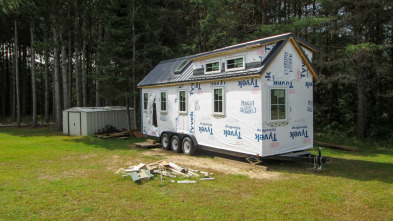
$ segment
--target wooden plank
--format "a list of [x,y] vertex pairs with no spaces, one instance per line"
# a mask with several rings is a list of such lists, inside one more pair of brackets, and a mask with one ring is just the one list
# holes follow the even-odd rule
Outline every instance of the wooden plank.
[[152,144],[145,142],[141,142],[143,143],[135,143],[135,146],[141,148],[147,149],[152,148],[156,148],[161,146],[161,144]]
[[168,165],[174,169],[184,173],[187,171],[185,169],[172,162],[169,162]]
[[184,180],[182,181],[177,181],[177,183],[182,184],[195,184],[196,182],[197,181]]
[[146,139],[146,142],[150,144],[156,144],[156,141],[151,139]]
[[133,181],[135,182],[140,180],[140,178],[138,174],[139,173],[133,172],[130,173],[130,174]]
[[148,171],[144,169],[143,170],[149,178],[153,177],[155,175],[153,175]]
[[140,178],[143,179],[150,179],[150,175],[149,177],[146,172],[144,171],[146,170],[141,170],[139,173]]
[[201,181],[214,180],[216,179],[214,178],[200,178],[199,180]]

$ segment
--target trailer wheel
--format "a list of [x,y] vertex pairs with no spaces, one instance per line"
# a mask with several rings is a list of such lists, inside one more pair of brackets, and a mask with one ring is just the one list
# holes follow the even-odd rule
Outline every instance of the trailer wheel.
[[179,153],[182,149],[179,136],[175,135],[173,135],[171,139],[171,143],[170,141],[172,150],[173,151],[177,153]]
[[194,155],[196,151],[196,149],[192,140],[190,137],[186,137],[184,138],[183,139],[182,145],[183,147],[183,153],[187,155]]
[[163,133],[161,136],[161,141],[162,149],[167,150],[171,149],[170,148],[170,141],[169,137],[167,133]]

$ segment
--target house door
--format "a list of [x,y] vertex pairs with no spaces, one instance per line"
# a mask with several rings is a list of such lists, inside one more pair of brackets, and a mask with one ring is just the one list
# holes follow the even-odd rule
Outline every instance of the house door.
[[69,112],[69,117],[68,115],[69,123],[69,135],[74,135],[78,136],[82,135],[81,132],[81,113],[79,112]]

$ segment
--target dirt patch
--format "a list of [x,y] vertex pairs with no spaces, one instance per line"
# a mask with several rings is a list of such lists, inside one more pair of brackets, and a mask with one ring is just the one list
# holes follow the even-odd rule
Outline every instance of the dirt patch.
[[269,180],[283,179],[284,177],[279,172],[266,171],[266,167],[258,165],[252,165],[247,162],[241,160],[233,157],[225,156],[206,151],[198,151],[198,154],[195,156],[189,156],[182,154],[164,150],[157,148],[153,149],[147,150],[142,153],[143,156],[156,157],[163,159],[168,162],[173,162],[184,167],[187,167],[195,169],[206,170],[210,172],[216,172],[226,174],[241,175],[245,175],[251,178],[260,179],[271,179]]

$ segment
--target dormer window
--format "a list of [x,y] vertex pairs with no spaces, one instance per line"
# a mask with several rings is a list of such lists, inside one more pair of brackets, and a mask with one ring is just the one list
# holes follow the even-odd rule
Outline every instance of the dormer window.
[[240,56],[242,57],[238,57],[227,59],[226,62],[226,70],[228,71],[232,71],[241,70],[245,69],[244,56]]
[[174,73],[177,74],[182,73],[185,68],[186,67],[187,67],[190,62],[190,61],[186,59],[186,60],[183,61],[178,67],[175,71]]
[[214,62],[209,62],[205,64],[205,72],[206,74],[219,73],[221,72],[220,61],[212,61]]

